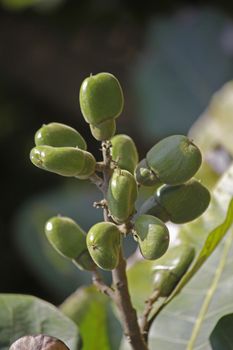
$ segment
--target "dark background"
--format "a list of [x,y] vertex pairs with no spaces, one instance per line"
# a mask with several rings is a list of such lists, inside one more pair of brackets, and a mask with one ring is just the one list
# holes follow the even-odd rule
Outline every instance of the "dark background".
[[[178,14],[196,15],[208,12],[223,16],[227,27],[233,14],[233,1],[140,1],[74,1],[69,0],[47,9],[42,6],[35,6],[29,3],[22,7],[22,2],[5,0],[0,3],[0,128],[1,172],[0,259],[1,293],[22,293],[33,294],[56,303],[61,302],[64,295],[58,294],[38,277],[15,237],[19,234],[17,218],[23,205],[33,197],[64,185],[64,179],[49,173],[43,173],[29,162],[29,153],[33,145],[34,132],[43,124],[55,121],[65,123],[78,129],[85,138],[91,151],[98,159],[99,155],[99,145],[91,136],[88,126],[83,120],[79,110],[78,97],[79,88],[83,79],[91,73],[107,71],[117,76],[121,83],[125,94],[125,107],[122,117],[119,118],[118,131],[127,133],[137,140],[141,157],[153,142],[137,122],[143,116],[138,114],[145,108],[138,105],[142,96],[137,82],[138,76],[143,76],[142,67],[147,62],[155,62],[160,51],[160,45],[154,50],[148,47],[153,32],[149,30],[152,22],[156,25],[161,19],[172,20]],[[159,127],[154,129],[154,141],[166,135],[179,130],[185,132],[206,106],[212,93],[226,81],[231,79],[230,57],[226,64],[225,73],[215,80],[201,104],[190,107],[193,113],[187,113],[187,120],[181,122],[172,115]],[[212,67],[209,66],[211,77],[218,75],[219,66],[213,62]],[[204,38],[200,34],[193,42],[194,46]],[[204,33],[212,30],[207,23]],[[147,87],[151,92],[154,87],[146,86],[144,92]],[[207,48],[209,44],[208,40],[204,39]],[[172,62],[179,67],[179,62]],[[152,78],[156,80],[156,72]],[[188,42],[192,44],[191,36]],[[176,90],[175,83],[172,89]],[[177,105],[181,102],[178,98]],[[169,105],[169,97],[166,103]]]

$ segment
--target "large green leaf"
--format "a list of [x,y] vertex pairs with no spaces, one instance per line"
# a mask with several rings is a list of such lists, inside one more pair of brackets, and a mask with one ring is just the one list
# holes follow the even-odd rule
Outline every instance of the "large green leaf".
[[232,350],[233,348],[233,331],[232,333],[233,325],[233,314],[228,314],[230,315],[226,315],[220,319],[211,334],[210,339],[211,345],[213,350]]
[[[167,306],[154,323],[150,333],[150,343],[152,348],[156,346],[160,347],[166,350],[171,348],[179,350],[186,349],[190,350],[197,349],[211,349],[208,340],[211,331],[219,318],[227,312],[233,312],[233,299],[231,291],[233,287],[232,260],[233,248],[233,231],[231,228],[221,245],[220,242],[233,223],[233,165],[220,181],[212,196],[211,206],[201,218],[190,224],[185,225],[183,229],[182,234],[189,242],[194,244],[199,253],[190,271],[186,274],[174,293],[168,301],[179,292],[181,293]],[[212,256],[211,254],[218,244],[219,246]],[[186,286],[184,285],[192,278],[190,283]],[[207,262],[204,261],[211,255]],[[204,244],[202,239],[206,237]],[[204,262],[202,269],[198,271]],[[164,330],[166,324],[166,332]]]
[[120,341],[121,339],[122,331],[119,323],[112,312],[109,298],[97,291],[95,287],[93,286],[81,288],[75,293],[65,300],[60,309],[78,325],[83,341],[83,346],[82,350],[94,350],[98,349],[105,350],[118,350]]
[[14,341],[23,336],[33,334],[46,334],[60,339],[68,346],[70,350],[77,350],[80,348],[78,344],[80,339],[77,326],[69,319],[65,316],[54,306],[44,301],[32,296],[8,294],[0,294],[0,350],[8,350],[10,346]]
[[213,93],[232,77],[233,68],[232,59],[227,48],[231,45],[227,24],[229,20],[224,14],[210,8],[200,9],[202,10],[185,9],[173,15],[152,19],[147,28],[144,52],[140,53],[132,74],[132,79],[134,86],[136,109],[137,124],[141,126],[140,132],[144,133],[145,139],[154,142],[155,137],[162,137],[170,133],[186,133],[195,120],[205,109]]
[[[233,311],[233,298],[230,290],[233,286],[232,261],[231,257],[233,253],[233,232],[230,230],[227,236],[212,255],[211,254],[225,234],[226,234],[233,222],[233,164],[221,179],[212,194],[211,204],[206,212],[199,218],[191,223],[177,227],[180,231],[177,237],[176,244],[179,239],[186,240],[196,248],[197,257],[193,265],[189,271],[178,286],[172,297],[168,299],[167,304],[177,292],[181,292],[171,303],[164,308],[154,323],[151,330],[149,339],[151,348],[182,350],[187,349],[209,349],[208,338],[210,333],[218,319],[228,311]],[[141,312],[143,305],[143,299],[148,296],[151,290],[148,286],[153,285],[153,269],[159,262],[150,262],[140,261],[128,271],[130,286],[134,304]],[[198,270],[210,255],[211,255],[199,272]],[[188,286],[184,287],[191,277],[193,277]],[[124,344],[122,349],[126,348]],[[193,276],[198,271],[194,277]]]

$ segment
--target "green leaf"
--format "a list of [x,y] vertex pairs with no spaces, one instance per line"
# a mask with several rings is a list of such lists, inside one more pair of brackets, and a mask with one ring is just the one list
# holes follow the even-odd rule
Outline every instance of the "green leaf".
[[[233,245],[233,232],[231,229],[221,244],[219,243],[229,229],[233,222],[233,164],[221,179],[212,193],[210,206],[202,216],[191,223],[176,227],[180,230],[177,237],[177,241],[187,241],[196,248],[197,256],[191,268],[181,281],[172,295],[163,305],[167,305],[154,322],[149,337],[149,343],[152,349],[155,348],[166,350],[171,349],[176,350],[205,350],[210,349],[208,341],[208,337],[218,319],[229,311],[233,311],[232,293],[233,285],[232,263]],[[143,306],[143,298],[148,297],[151,289],[150,284],[153,285],[153,268],[158,264],[157,261],[151,262],[140,261],[128,271],[130,286],[134,304],[141,313]],[[172,300],[172,299],[179,291],[181,293]],[[126,349],[126,345],[122,345],[122,349]],[[138,285],[140,285],[143,291],[140,291]],[[209,258],[203,266],[202,265],[207,258]],[[213,250],[217,247],[216,251],[212,254]],[[192,278],[189,284],[184,286]],[[160,302],[158,307],[162,306]],[[140,297],[141,292],[142,300]]]
[[8,294],[0,294],[0,350],[8,350],[11,344],[19,338],[26,335],[37,334],[45,334],[56,337],[64,342],[68,346],[70,350],[78,350],[79,348],[78,344],[80,339],[77,326],[65,316],[54,306],[44,301],[32,296]]
[[109,298],[97,291],[94,286],[81,288],[69,297],[65,301],[61,306],[61,310],[78,325],[83,342],[83,346],[82,350],[94,350],[98,349],[105,350],[118,350],[122,334],[122,330],[118,321],[112,312],[111,305]]
[[228,152],[233,156],[233,145],[232,141],[233,123],[232,112],[233,114],[233,81],[230,81],[214,94],[210,102],[208,107],[205,112],[194,124],[190,130],[189,135],[196,140],[195,141],[202,150],[202,151],[206,153],[212,149],[216,147],[222,146]]
[[229,42],[228,19],[224,14],[210,8],[203,9],[184,9],[172,16],[162,16],[150,22],[146,31],[145,49],[140,55],[132,73],[132,78],[134,85],[134,91],[137,96],[135,110],[137,114],[137,123],[147,140],[154,142],[155,136],[160,137],[172,133],[186,133],[198,115],[204,111],[213,93],[223,85],[227,80],[231,79],[233,70],[232,58],[228,50]]
[[232,350],[233,348],[233,331],[232,333],[233,325],[233,314],[229,314],[224,316],[220,319],[212,332],[210,336],[210,342],[213,350]]
[[[150,345],[152,348],[156,345],[158,348],[178,350],[186,349],[188,350],[211,349],[209,344],[208,337],[215,324],[219,318],[228,312],[233,312],[232,294],[231,291],[233,287],[232,263],[233,245],[233,229],[229,230],[233,222],[233,165],[227,173],[223,176],[213,194],[211,204],[209,208],[202,217],[189,224],[184,225],[180,235],[194,245],[199,253],[193,265],[171,296],[165,303],[165,305],[172,301],[161,313],[153,324],[150,334]],[[229,229],[228,235],[220,245],[219,243]],[[181,293],[173,300],[171,299],[179,292]],[[188,286],[184,287],[191,278],[192,279]],[[211,252],[219,245],[213,255]],[[203,264],[211,254],[211,257]],[[201,271],[198,271],[202,265]]]

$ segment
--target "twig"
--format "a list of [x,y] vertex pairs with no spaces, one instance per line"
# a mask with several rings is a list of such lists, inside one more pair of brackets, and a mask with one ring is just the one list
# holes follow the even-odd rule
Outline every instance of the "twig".
[[103,191],[103,186],[104,182],[102,178],[100,177],[95,173],[89,177],[89,180],[93,183],[99,188],[102,193]]
[[141,325],[141,332],[143,333],[144,337],[144,338],[147,342],[148,336],[149,329],[148,326],[150,323],[149,317],[152,310],[154,304],[158,299],[160,295],[160,294],[159,290],[155,290],[151,295],[146,301],[146,305],[143,313]]
[[143,338],[142,334],[141,334],[137,318],[136,310],[133,308],[128,288],[126,272],[126,264],[125,260],[120,253],[120,260],[119,264],[116,269],[112,270],[113,281],[116,291],[115,290],[117,300],[117,304],[120,312],[124,330],[124,333],[128,340],[134,350],[148,350],[146,343]]
[[152,324],[158,315],[163,309],[166,305],[167,297],[160,306],[159,304],[159,306],[153,314],[151,318],[148,321],[143,331],[144,335],[145,342],[146,341],[147,341],[150,328],[151,328]]
[[97,269],[93,271],[92,275],[92,279],[93,283],[97,288],[99,291],[108,296],[113,300],[115,299],[115,294],[113,289],[104,283],[100,274]]
[[[121,251],[119,257],[119,264],[112,272],[113,283],[115,288],[115,300],[120,312],[124,333],[128,340],[134,350],[149,350],[140,331],[136,311],[133,307],[128,289],[128,285],[126,273],[126,262],[123,256]],[[104,198],[106,198],[109,182],[110,177],[112,172],[111,161],[112,161],[110,149],[111,147],[111,143],[107,141],[108,142],[102,142],[102,147],[103,161],[105,165],[105,168],[103,172],[104,186],[103,184],[104,192]],[[104,207],[104,217],[105,221],[112,221],[109,215],[108,209]]]

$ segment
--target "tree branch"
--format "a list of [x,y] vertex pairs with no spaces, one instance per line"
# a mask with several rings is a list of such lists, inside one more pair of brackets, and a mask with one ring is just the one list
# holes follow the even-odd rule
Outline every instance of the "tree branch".
[[155,290],[151,295],[146,301],[146,305],[143,313],[141,325],[141,331],[143,335],[146,342],[147,342],[149,329],[152,323],[150,322],[149,317],[152,310],[154,304],[158,299],[160,297],[160,293],[159,290]]
[[142,334],[141,334],[137,318],[136,310],[133,308],[129,292],[128,287],[126,272],[126,262],[121,253],[120,255],[119,264],[112,272],[113,281],[116,291],[115,290],[117,303],[120,312],[124,330],[124,333],[128,340],[134,350],[148,350],[146,343],[143,338]]
[[104,283],[100,274],[97,269],[93,271],[92,275],[92,279],[93,283],[97,288],[99,291],[108,296],[113,300],[115,300],[115,294],[113,289]]
[[[140,331],[136,311],[133,307],[128,289],[128,285],[126,273],[126,263],[121,250],[119,257],[119,263],[117,267],[112,271],[112,275],[115,292],[115,300],[120,312],[124,333],[128,340],[134,350],[148,350],[147,346]],[[106,198],[107,194],[110,177],[112,172],[111,165],[112,159],[110,149],[112,144],[108,141],[102,143],[102,147],[103,161],[105,165],[105,169],[103,171],[103,175],[104,183],[103,187],[104,191],[104,198]],[[104,217],[105,221],[112,221],[109,215],[107,206],[104,210]]]

